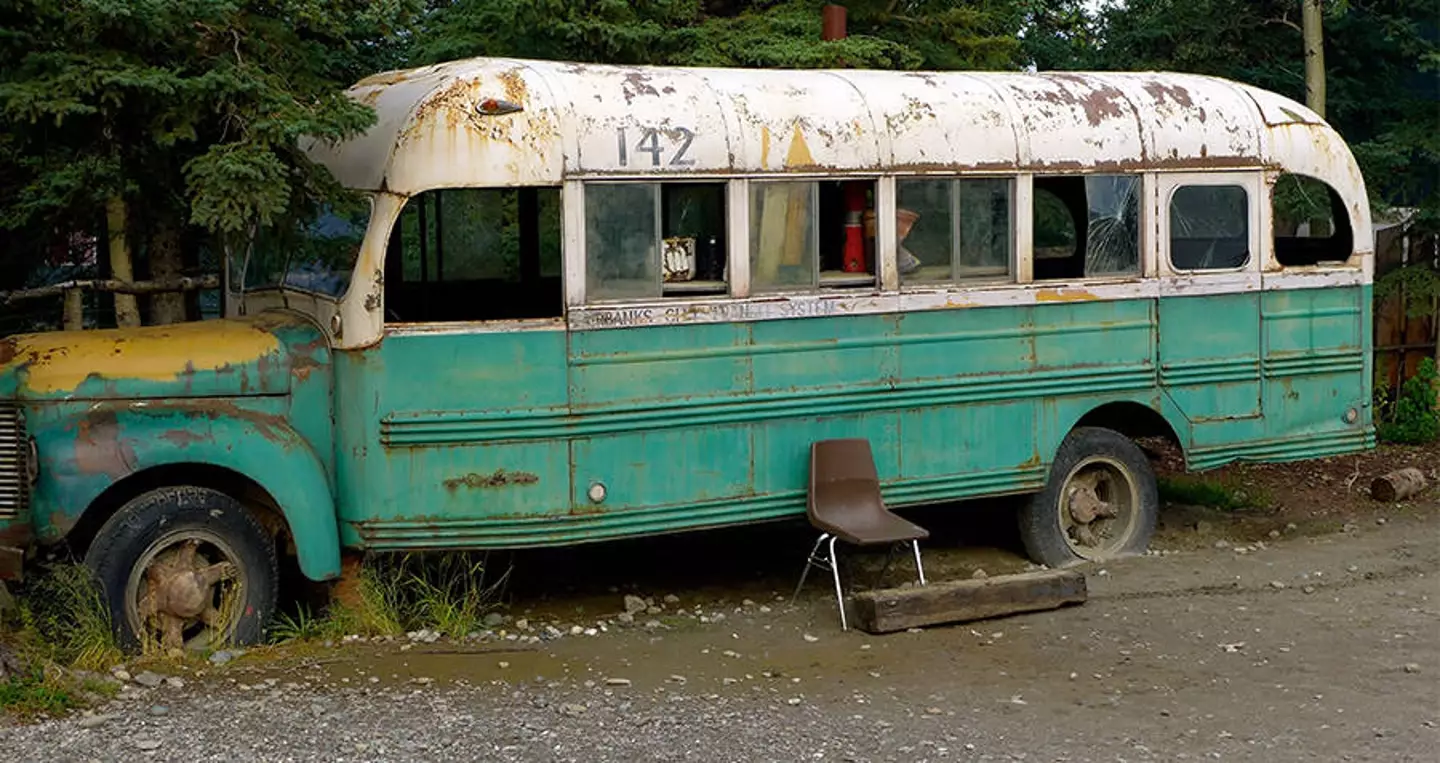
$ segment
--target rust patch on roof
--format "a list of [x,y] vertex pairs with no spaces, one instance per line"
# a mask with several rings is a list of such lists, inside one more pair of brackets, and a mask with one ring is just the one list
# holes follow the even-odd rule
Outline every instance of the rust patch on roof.
[[632,70],[625,75],[622,85],[622,91],[627,104],[631,103],[637,95],[648,95],[659,96],[659,91],[650,84],[650,75],[637,70]]

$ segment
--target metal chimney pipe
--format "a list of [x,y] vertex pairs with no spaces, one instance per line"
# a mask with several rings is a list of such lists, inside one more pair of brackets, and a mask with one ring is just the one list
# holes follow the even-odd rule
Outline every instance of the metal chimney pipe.
[[844,39],[847,35],[847,12],[844,6],[833,4],[826,4],[822,9],[822,40],[829,41]]

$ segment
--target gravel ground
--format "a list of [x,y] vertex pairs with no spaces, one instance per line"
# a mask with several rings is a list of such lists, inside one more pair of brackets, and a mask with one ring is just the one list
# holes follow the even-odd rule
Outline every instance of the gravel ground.
[[86,715],[0,729],[7,761],[166,760],[366,761],[415,760],[570,761],[1136,761],[1221,760],[1434,761],[1440,745],[1440,517],[1431,511],[1336,534],[1133,559],[1088,571],[1091,598],[1077,608],[886,636],[839,632],[831,604],[819,589],[792,609],[775,602],[732,607],[725,618],[647,628],[640,625],[500,652],[464,644],[355,644],[265,658],[253,656],[153,689],[129,683],[120,698]]

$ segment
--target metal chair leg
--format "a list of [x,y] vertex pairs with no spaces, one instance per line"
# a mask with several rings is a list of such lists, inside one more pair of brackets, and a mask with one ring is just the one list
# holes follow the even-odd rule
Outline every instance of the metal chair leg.
[[837,538],[833,536],[829,540],[829,552],[830,564],[834,580],[835,589],[842,627],[842,631],[848,630],[841,583],[838,560],[835,553],[835,543]]
[[915,563],[919,578],[920,585],[924,586],[926,583],[920,552],[918,546],[918,540],[912,540],[911,543],[914,555]]
[[811,567],[817,565],[817,556],[822,545],[829,536],[829,533],[822,533],[817,540],[810,553],[803,569],[801,577],[792,596],[791,603],[793,605],[797,598],[806,580]]

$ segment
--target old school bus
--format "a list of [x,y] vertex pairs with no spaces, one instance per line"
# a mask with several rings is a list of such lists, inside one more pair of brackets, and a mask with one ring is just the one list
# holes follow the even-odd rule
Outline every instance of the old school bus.
[[1029,554],[1051,566],[1142,551],[1156,522],[1156,482],[1136,437],[1171,438],[1194,470],[1238,460],[1294,460],[1370,447],[1370,220],[1363,180],[1344,141],[1311,110],[1270,92],[1214,78],[1162,73],[953,73],[673,69],[475,58],[367,78],[350,91],[379,115],[363,136],[307,150],[366,201],[357,208],[338,203],[299,229],[260,237],[227,264],[227,317],[188,325],[8,337],[0,346],[0,559],[15,573],[22,550],[63,540],[84,551],[127,638],[202,644],[218,634],[253,641],[276,605],[276,554],[293,553],[303,574],[320,581],[339,575],[342,550],[509,548],[576,543],[798,516],[805,511],[809,444],[829,438],[866,438],[888,503],[900,506],[1003,494],[1032,494],[1019,516]]

